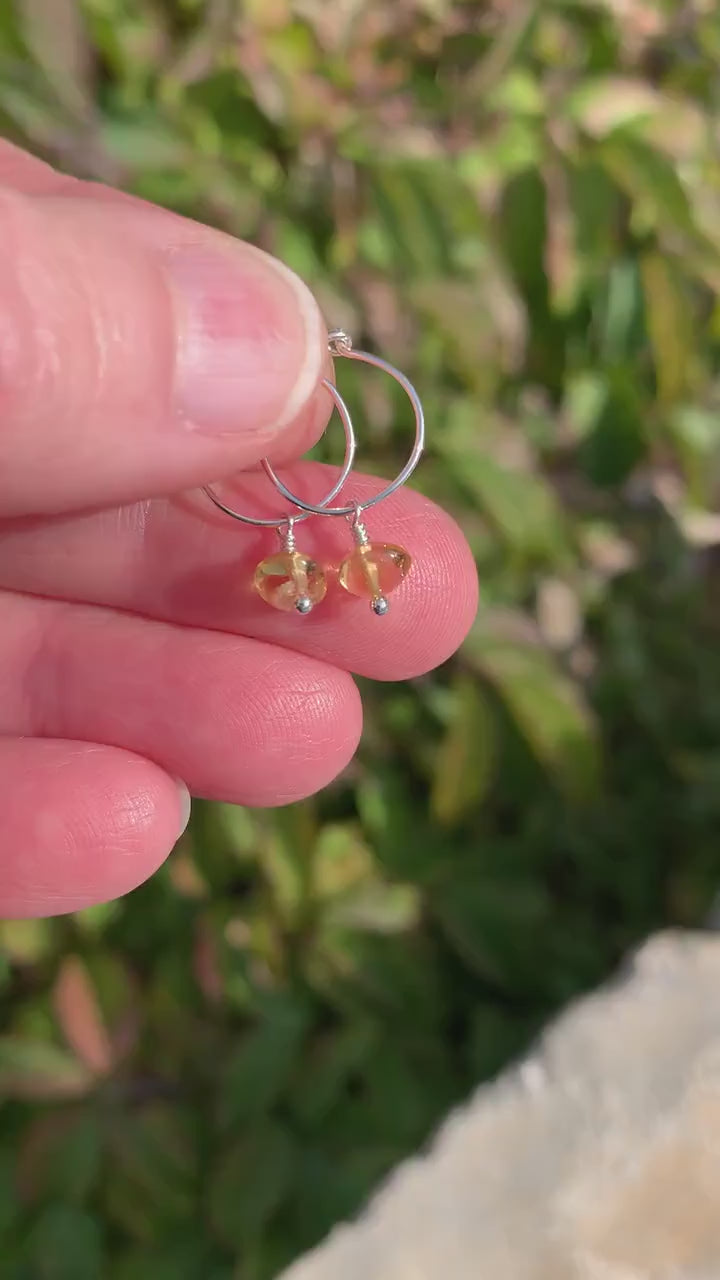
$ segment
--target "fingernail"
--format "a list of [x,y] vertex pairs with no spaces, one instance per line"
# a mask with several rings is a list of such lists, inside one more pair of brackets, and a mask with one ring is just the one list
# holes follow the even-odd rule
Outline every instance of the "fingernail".
[[194,246],[178,248],[166,260],[177,316],[176,394],[179,413],[189,426],[210,434],[245,433],[268,439],[293,419],[309,398],[321,376],[326,356],[326,335],[320,311],[309,289],[291,270],[262,251],[229,240],[216,247]]
[[188,789],[184,782],[179,779],[175,779],[179,797],[180,819],[180,827],[178,833],[178,839],[183,835],[188,825],[191,813],[191,797]]

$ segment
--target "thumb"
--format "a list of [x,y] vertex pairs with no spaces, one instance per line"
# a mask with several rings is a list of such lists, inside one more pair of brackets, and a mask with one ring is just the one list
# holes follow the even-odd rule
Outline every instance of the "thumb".
[[253,247],[155,207],[64,196],[28,196],[0,186],[0,514],[43,514],[81,506],[119,503],[191,487],[257,462],[267,451],[288,450],[288,438],[301,452],[323,428],[311,400],[326,367],[326,331],[318,308],[308,289],[287,267]]

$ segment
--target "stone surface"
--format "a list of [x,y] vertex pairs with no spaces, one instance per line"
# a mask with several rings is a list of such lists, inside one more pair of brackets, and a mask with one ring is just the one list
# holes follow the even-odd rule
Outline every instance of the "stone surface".
[[531,1057],[486,1087],[447,1120],[426,1154],[399,1167],[356,1223],[336,1229],[327,1242],[285,1272],[282,1280],[720,1280],[720,936],[668,933],[650,940],[613,985],[571,1007],[547,1032]]

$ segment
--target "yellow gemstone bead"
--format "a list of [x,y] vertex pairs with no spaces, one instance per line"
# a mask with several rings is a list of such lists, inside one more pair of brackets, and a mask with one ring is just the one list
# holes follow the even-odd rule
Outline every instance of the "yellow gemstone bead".
[[372,542],[356,547],[341,563],[338,573],[340,584],[351,594],[369,599],[376,603],[398,587],[411,568],[412,560],[408,552],[402,547],[390,544]]
[[281,551],[259,562],[254,575],[254,587],[265,601],[274,608],[284,611],[296,610],[305,614],[324,598],[327,588],[325,574],[319,565],[310,557],[298,551]]

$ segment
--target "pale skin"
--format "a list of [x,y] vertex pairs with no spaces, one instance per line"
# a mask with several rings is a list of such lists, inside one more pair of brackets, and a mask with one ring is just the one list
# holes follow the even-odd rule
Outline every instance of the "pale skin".
[[[268,453],[292,488],[316,501],[330,488],[332,469],[296,460],[317,440],[328,422],[326,324],[310,292],[286,268],[249,246],[114,190],[66,177],[7,143],[0,142],[0,759],[0,916],[60,914],[125,894],[152,874],[170,852],[187,820],[190,794],[260,807],[289,803],[321,790],[346,766],[357,746],[363,714],[352,674],[397,681],[424,673],[454,653],[476,612],[476,575],[468,547],[450,516],[407,488],[372,513],[373,535],[408,547],[414,567],[383,619],[334,585],[320,607],[306,619],[272,610],[247,588],[256,562],[275,548],[272,534],[243,528],[217,512],[197,490],[204,483],[232,476],[233,503],[261,515],[277,512],[277,500],[257,464]],[[342,520],[313,520],[297,528],[298,545],[325,563],[338,563],[349,548],[348,528]],[[362,475],[353,484],[353,501],[378,490],[383,481]]]

